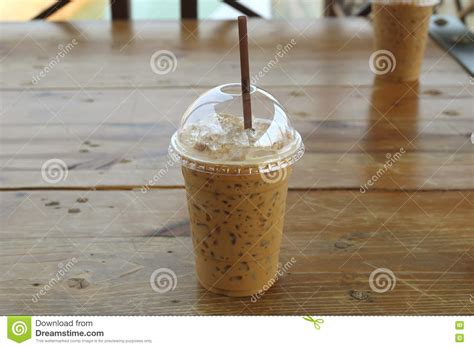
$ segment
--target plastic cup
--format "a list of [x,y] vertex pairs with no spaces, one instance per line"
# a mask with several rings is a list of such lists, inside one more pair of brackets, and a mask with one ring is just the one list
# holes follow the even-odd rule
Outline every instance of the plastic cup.
[[253,112],[253,130],[244,130],[240,84],[228,84],[211,89],[198,98],[186,111],[179,129],[172,137],[170,150],[181,159],[186,191],[198,280],[204,288],[215,293],[230,296],[251,296],[269,288],[274,282],[277,271],[283,228],[288,181],[293,165],[304,153],[304,147],[299,134],[293,129],[283,108],[274,97],[259,88],[253,87],[251,93]]
[[421,67],[423,61],[428,34],[429,23],[434,7],[440,1],[436,0],[372,0],[372,6],[374,33],[374,51],[370,60],[371,69],[379,78],[396,82],[409,81],[415,81],[419,79]]

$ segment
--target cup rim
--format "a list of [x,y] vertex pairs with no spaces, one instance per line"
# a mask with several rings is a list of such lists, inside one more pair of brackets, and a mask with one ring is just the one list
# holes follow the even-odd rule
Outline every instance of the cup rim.
[[305,147],[301,140],[301,136],[297,132],[298,140],[298,147],[290,153],[284,154],[273,159],[258,163],[248,163],[214,162],[191,157],[181,149],[179,145],[176,141],[177,136],[177,132],[175,132],[172,137],[168,150],[170,157],[181,164],[183,166],[197,171],[222,175],[250,175],[270,173],[280,170],[292,165],[302,157],[305,151]]

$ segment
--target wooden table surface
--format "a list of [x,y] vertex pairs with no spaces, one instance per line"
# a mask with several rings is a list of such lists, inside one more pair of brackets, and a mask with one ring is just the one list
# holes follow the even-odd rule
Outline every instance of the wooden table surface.
[[[178,165],[167,165],[167,145],[186,107],[203,91],[215,85],[240,80],[236,24],[228,21],[200,22],[88,22],[66,23],[38,22],[2,24],[0,50],[1,128],[0,151],[1,230],[0,239],[0,314],[89,314],[93,315],[228,314],[474,314],[474,152],[470,137],[474,127],[473,104],[474,82],[445,52],[429,41],[419,85],[378,83],[369,68],[372,34],[371,24],[363,19],[321,19],[310,22],[249,20],[251,73],[262,72],[281,47],[294,40],[294,46],[257,82],[285,104],[297,129],[302,133],[307,150],[290,181],[281,262],[297,261],[263,297],[254,303],[248,298],[228,298],[208,293],[197,284],[182,177]],[[150,277],[157,268],[169,268],[178,276],[175,290],[157,294],[150,285]],[[176,70],[162,76],[151,71],[150,58],[157,50],[170,50],[177,58]],[[67,176],[55,184],[46,182],[41,167],[49,159],[60,159],[68,165]],[[371,273],[383,267],[393,272],[392,288],[382,293],[369,280]],[[378,180],[363,193],[359,188],[375,175]],[[35,84],[31,79],[47,67],[49,71]],[[380,171],[394,155],[397,159],[389,170]],[[58,54],[72,41],[74,47],[63,57]],[[153,188],[145,193],[140,189],[147,183]]]

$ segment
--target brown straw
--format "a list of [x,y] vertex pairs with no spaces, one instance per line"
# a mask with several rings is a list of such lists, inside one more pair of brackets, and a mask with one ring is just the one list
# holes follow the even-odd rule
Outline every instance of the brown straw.
[[239,16],[238,19],[239,34],[240,52],[241,79],[241,83],[243,100],[244,128],[247,129],[252,129],[252,121],[251,102],[250,89],[249,56],[248,49],[247,26],[247,16]]

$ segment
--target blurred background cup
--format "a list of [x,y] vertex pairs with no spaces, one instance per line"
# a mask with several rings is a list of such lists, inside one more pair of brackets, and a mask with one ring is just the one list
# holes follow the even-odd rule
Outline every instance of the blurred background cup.
[[415,81],[419,79],[421,67],[423,60],[428,34],[430,18],[433,12],[434,6],[438,4],[440,0],[372,0],[372,6],[374,33],[374,51],[370,60],[371,70],[381,79],[399,82],[408,81]]

